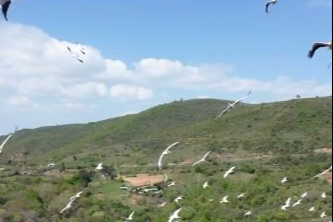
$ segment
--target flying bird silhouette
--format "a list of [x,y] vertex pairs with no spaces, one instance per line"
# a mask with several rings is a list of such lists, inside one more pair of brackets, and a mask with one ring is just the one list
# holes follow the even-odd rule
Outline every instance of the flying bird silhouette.
[[295,204],[294,202],[293,207],[294,208],[302,204],[303,199],[298,200]]
[[12,2],[12,0],[1,0],[1,4],[2,10],[3,15],[6,21],[8,21],[8,15],[7,17],[8,11]]
[[253,212],[251,211],[249,211],[245,213],[244,216],[244,217],[248,217],[253,215]]
[[316,210],[316,208],[315,207],[311,207],[309,210],[309,212],[315,212]]
[[169,218],[168,222],[173,222],[175,220],[181,219],[180,214],[180,213],[182,210],[182,208],[181,208],[177,210],[169,217]]
[[77,43],[77,47],[78,45],[79,51],[82,53],[80,54],[86,55],[86,50],[78,41]]
[[225,196],[220,202],[221,204],[225,204],[229,203],[229,196]]
[[272,0],[268,2],[267,2],[265,7],[266,9],[266,13],[269,13],[269,9],[271,5],[276,5],[278,2],[278,0]]
[[216,119],[218,119],[223,116],[223,115],[227,113],[231,110],[235,108],[236,106],[237,105],[248,98],[252,93],[252,91],[250,91],[246,96],[238,100],[233,103],[229,103],[227,108],[221,112],[221,113],[219,116],[218,115]]
[[207,181],[205,184],[204,182],[203,188],[206,189],[209,187],[209,183]]
[[83,191],[82,191],[78,193],[74,196],[69,199],[71,200],[81,198],[81,195],[85,192]]
[[96,170],[100,171],[104,169],[103,164],[104,163],[99,163],[97,167],[96,166]]
[[63,213],[71,208],[72,208],[73,203],[77,200],[76,199],[72,199],[67,205],[65,208],[60,211],[60,214],[64,214]]
[[133,221],[135,213],[136,212],[132,212],[129,216],[129,217],[125,219],[126,222],[131,221]]
[[319,174],[314,177],[314,179],[318,178],[322,176],[323,176],[331,171],[332,171],[332,165],[331,167]]
[[72,208],[73,203],[78,199],[79,199],[84,192],[82,191],[76,194],[76,195],[70,198],[70,201],[65,208],[60,211],[60,214],[62,214],[66,211]]
[[181,200],[185,200],[184,199],[183,197],[177,197],[174,202],[178,205]]
[[303,199],[309,196],[309,193],[307,192],[305,193],[300,197]]
[[245,197],[246,193],[243,193],[239,195],[238,194],[237,199],[241,199]]
[[176,182],[172,182],[167,186],[170,187],[176,186]]
[[160,155],[158,163],[158,169],[161,170],[162,170],[163,166],[163,160],[164,156],[169,155],[167,154],[171,154],[170,149],[178,145],[179,144],[181,143],[179,142],[177,142],[173,144],[166,148],[168,149],[164,150],[162,154]]
[[13,135],[14,134],[10,134],[4,141],[1,145],[0,148],[0,153],[1,155],[5,146]]
[[235,166],[231,168],[224,174],[224,178],[226,178],[230,176],[231,174],[235,173],[235,169],[238,167]]
[[284,184],[288,182],[288,180],[289,182],[288,177],[286,177],[282,179],[281,183]]
[[285,204],[285,205],[280,208],[285,211],[289,208],[291,207],[292,198],[288,198],[288,199]]
[[332,39],[330,42],[324,43],[320,42],[316,43],[314,43],[311,49],[308,54],[309,59],[310,58],[313,58],[317,50],[321,48],[329,48],[327,49],[332,50]]
[[207,161],[207,159],[212,152],[213,151],[210,151],[206,154],[205,154],[203,158],[193,164],[192,166],[195,166]]
[[162,208],[166,206],[167,204],[167,202],[163,202],[162,204],[158,205],[158,208]]
[[326,212],[323,212],[320,217],[323,218],[327,217],[327,216]]
[[321,198],[326,199],[327,199],[327,194],[326,193],[322,193]]
[[74,54],[72,54],[72,58],[76,59],[78,61],[83,64],[84,62],[78,55]]

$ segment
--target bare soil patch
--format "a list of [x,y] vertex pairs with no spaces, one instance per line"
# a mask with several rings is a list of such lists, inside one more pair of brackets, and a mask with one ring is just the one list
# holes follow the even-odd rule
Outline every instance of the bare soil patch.
[[131,186],[134,187],[141,187],[148,186],[157,185],[164,182],[165,180],[165,176],[163,175],[153,175],[143,174],[139,174],[134,177],[124,177],[123,180]]
[[315,153],[322,154],[332,154],[332,148],[322,148],[324,149],[319,149],[315,150]]

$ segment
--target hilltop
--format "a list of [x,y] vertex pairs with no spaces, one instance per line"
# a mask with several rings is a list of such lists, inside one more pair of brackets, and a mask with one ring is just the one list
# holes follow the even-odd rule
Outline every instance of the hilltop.
[[[149,164],[169,144],[179,140],[187,145],[185,152],[194,153],[210,149],[218,153],[244,150],[249,152],[272,153],[299,153],[311,151],[328,146],[332,140],[332,97],[324,98],[295,100],[266,104],[253,105],[243,104],[219,120],[215,119],[216,115],[227,106],[228,101],[212,100],[194,100],[174,102],[169,104],[161,105],[138,114],[86,124],[46,127],[29,130],[22,130],[16,133],[8,144],[4,153],[0,158],[2,163],[9,159],[18,164],[23,161],[29,164],[45,164],[49,162],[68,162],[68,156],[78,155],[86,164],[101,160],[112,162],[117,156],[117,165],[126,164]],[[5,137],[0,137],[1,142]]]

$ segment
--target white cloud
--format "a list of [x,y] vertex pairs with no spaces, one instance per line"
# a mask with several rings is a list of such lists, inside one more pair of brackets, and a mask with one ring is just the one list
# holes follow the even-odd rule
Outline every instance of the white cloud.
[[[332,83],[322,84],[312,80],[298,81],[286,76],[278,77],[274,79],[263,80],[256,78],[236,76],[236,71],[233,67],[219,64],[207,65],[189,65],[176,60],[171,60],[160,58],[145,58],[133,64],[127,64],[122,61],[103,57],[98,49],[84,44],[87,54],[81,55],[86,64],[82,64],[71,58],[66,46],[70,46],[75,51],[76,44],[55,39],[38,28],[10,23],[0,23],[1,40],[0,45],[0,93],[5,91],[7,97],[15,95],[22,95],[21,101],[12,98],[11,104],[38,104],[51,107],[55,104],[62,104],[67,107],[79,107],[89,100],[89,102],[107,98],[120,101],[147,100],[153,99],[157,95],[161,95],[161,92],[170,93],[180,90],[185,90],[189,92],[196,91],[195,94],[218,92],[229,93],[241,93],[252,90],[268,95],[274,95],[274,99],[282,99],[293,98],[297,93],[305,96],[330,95],[332,90]],[[72,101],[66,105],[61,101]],[[29,102],[23,98],[29,98]]]
[[108,95],[108,88],[105,84],[101,83],[93,82],[88,82],[81,84],[73,85],[64,90],[64,94],[67,96],[77,98],[86,98],[90,97],[99,96],[103,97]]
[[10,106],[17,107],[31,107],[36,108],[41,107],[37,104],[32,102],[28,97],[22,96],[13,96],[15,97],[10,97],[7,101],[7,102]]
[[110,88],[110,96],[115,99],[120,100],[147,100],[153,98],[154,94],[152,90],[143,87],[130,85],[117,85]]
[[105,78],[121,80],[130,80],[134,78],[132,71],[130,71],[125,63],[119,60],[115,60],[107,59],[105,60],[106,64],[106,71],[99,77],[104,78]]

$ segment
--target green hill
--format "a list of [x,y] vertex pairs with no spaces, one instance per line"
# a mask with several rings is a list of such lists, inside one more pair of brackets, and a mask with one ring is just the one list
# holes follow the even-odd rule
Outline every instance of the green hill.
[[[52,160],[61,161],[72,155],[86,155],[92,154],[102,156],[106,154],[133,155],[145,154],[145,159],[153,158],[163,150],[167,145],[176,141],[186,142],[188,151],[191,147],[202,150],[211,149],[217,152],[228,151],[235,151],[239,149],[256,152],[271,152],[275,153],[282,152],[296,153],[309,151],[329,145],[332,140],[332,98],[323,98],[321,99],[308,99],[268,104],[252,105],[244,105],[236,109],[219,120],[215,119],[216,115],[228,104],[224,101],[214,100],[193,100],[162,105],[138,114],[84,125],[74,125],[47,127],[31,130],[23,130],[18,132],[8,144],[4,153],[0,158],[2,162],[8,159],[42,164]],[[138,162],[134,157],[130,162]],[[122,158],[118,159],[120,164]]]

